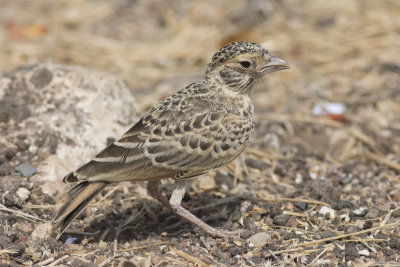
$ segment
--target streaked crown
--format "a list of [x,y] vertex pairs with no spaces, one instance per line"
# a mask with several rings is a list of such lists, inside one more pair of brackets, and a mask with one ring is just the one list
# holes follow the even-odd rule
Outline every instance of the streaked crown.
[[234,42],[226,45],[218,50],[213,56],[211,62],[207,65],[206,77],[209,72],[213,70],[219,66],[243,54],[253,54],[262,57],[264,57],[270,53],[267,50],[258,44],[254,43],[240,41],[238,42]]

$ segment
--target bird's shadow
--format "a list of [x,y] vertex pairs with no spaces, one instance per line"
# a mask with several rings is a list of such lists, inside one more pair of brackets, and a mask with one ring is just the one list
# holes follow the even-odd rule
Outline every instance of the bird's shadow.
[[[60,239],[64,243],[72,237],[75,243],[79,243],[83,239],[88,238],[92,242],[113,242],[116,238],[119,243],[147,240],[150,238],[169,237],[176,237],[186,233],[199,234],[200,230],[188,221],[175,214],[155,200],[151,199],[141,199],[127,208],[113,201],[112,206],[100,206],[90,221],[89,226],[85,227],[82,232],[76,231],[72,225],[71,230],[67,230]],[[229,215],[225,216],[227,214],[231,214],[235,209],[239,208],[239,200],[224,204],[212,207],[213,213],[207,208],[194,211],[193,214],[197,216],[214,227],[221,227],[227,223]],[[219,200],[220,198],[211,193],[203,193],[190,197],[186,195],[182,204],[186,208],[206,205]],[[77,221],[85,219],[85,215],[80,215],[77,219]]]

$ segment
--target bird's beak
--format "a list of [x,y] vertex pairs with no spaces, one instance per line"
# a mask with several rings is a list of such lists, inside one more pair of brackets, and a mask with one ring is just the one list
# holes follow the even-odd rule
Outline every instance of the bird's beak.
[[265,74],[277,71],[284,70],[290,68],[289,64],[287,61],[275,56],[270,56],[269,59],[268,63],[264,64],[258,71],[260,71],[258,72],[264,75]]

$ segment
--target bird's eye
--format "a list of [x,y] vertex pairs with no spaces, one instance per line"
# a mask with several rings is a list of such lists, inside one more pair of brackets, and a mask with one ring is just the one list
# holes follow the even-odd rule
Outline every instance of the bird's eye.
[[242,67],[247,68],[249,68],[251,65],[252,64],[248,61],[239,61],[239,63]]

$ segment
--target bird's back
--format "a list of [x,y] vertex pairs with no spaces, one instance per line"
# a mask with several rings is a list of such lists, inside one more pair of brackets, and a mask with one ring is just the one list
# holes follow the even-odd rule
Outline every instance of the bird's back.
[[250,136],[254,129],[252,118],[253,112],[253,104],[248,96],[237,94],[227,94],[218,84],[209,84],[205,81],[193,83],[170,96],[155,106],[138,122],[118,140],[103,150],[89,162],[67,176],[64,180],[71,183],[86,181],[100,181],[115,182],[127,180],[134,181],[141,181],[158,180],[166,178],[181,178],[191,177],[225,165],[237,157],[247,144]]

